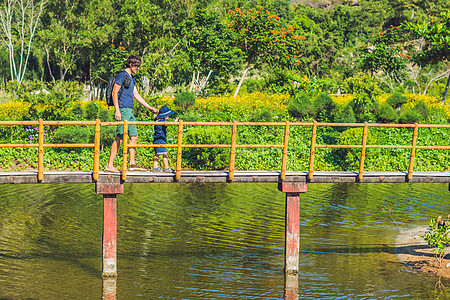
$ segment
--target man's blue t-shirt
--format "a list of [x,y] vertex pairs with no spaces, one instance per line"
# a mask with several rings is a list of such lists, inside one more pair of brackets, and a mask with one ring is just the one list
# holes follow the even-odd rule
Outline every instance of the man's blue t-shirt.
[[[133,108],[134,104],[134,100],[133,93],[135,85],[133,78],[126,71],[122,71],[116,76],[115,83],[116,83],[121,86],[122,93],[119,89],[118,93],[120,96],[118,100],[119,106],[119,108]],[[127,77],[132,80],[131,81],[130,86],[127,88],[123,87],[123,83]]]

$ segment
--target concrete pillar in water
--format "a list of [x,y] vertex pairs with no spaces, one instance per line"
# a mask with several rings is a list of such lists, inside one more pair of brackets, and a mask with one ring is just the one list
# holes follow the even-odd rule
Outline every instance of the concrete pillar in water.
[[307,192],[307,186],[306,182],[280,182],[278,188],[282,192],[286,193],[285,216],[285,262],[284,271],[288,274],[297,274],[299,265],[299,249],[300,239],[299,216],[299,211],[300,207],[299,203],[299,194]]
[[117,277],[117,200],[116,195],[124,192],[123,184],[117,183],[96,183],[96,192],[103,195],[103,267],[102,277]]

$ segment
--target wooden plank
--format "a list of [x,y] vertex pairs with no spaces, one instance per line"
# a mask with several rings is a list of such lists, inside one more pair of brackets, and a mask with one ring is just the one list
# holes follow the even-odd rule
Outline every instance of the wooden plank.
[[[224,183],[228,182],[228,171],[180,171],[180,181],[176,180],[175,173],[153,172],[127,172],[127,177],[125,182],[121,178],[121,173],[99,172],[99,176],[96,182],[93,178],[93,172],[67,171],[48,171],[43,173],[43,180],[38,182],[38,171],[25,171],[23,172],[0,172],[0,184],[33,184],[40,183],[53,184],[76,183],[93,183],[98,182],[103,183],[173,183],[177,182],[192,183],[200,182],[205,183]],[[285,179],[281,180],[281,171],[235,171],[233,181],[239,183],[251,183],[264,182],[273,183],[284,182],[335,183],[403,183],[407,182],[414,183],[450,183],[450,172],[413,172],[410,180],[407,179],[408,172],[365,172],[361,180],[358,182],[358,172],[335,172],[315,171],[312,180],[307,179],[308,171],[287,171],[285,175]]]

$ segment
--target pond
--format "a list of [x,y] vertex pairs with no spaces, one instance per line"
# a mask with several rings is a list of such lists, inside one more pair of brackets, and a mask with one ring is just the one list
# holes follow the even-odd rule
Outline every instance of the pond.
[[[284,208],[285,194],[278,191],[276,184],[234,183],[230,184],[125,184],[125,194],[118,195],[118,278],[114,284],[118,299],[285,299],[284,254]],[[427,299],[446,298],[450,292],[435,290],[437,278],[415,271],[401,263],[396,254],[394,241],[401,229],[426,225],[438,215],[447,215],[450,211],[448,184],[309,184],[307,193],[300,195],[300,262],[298,280],[298,297],[312,299]],[[85,184],[35,185],[0,185],[0,299],[98,299],[103,297],[102,264],[102,223],[103,213],[102,196],[95,194],[93,185]],[[450,287],[450,282],[444,280],[443,284]]]

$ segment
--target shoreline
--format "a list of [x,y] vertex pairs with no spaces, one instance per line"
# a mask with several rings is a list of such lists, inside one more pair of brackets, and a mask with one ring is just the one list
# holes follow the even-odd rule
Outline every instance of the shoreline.
[[395,251],[402,263],[416,270],[435,276],[450,278],[450,267],[448,268],[445,266],[450,263],[450,249],[446,248],[444,257],[441,264],[443,266],[440,268],[439,263],[436,257],[436,252],[433,252],[433,248],[431,248],[423,238],[419,236],[429,231],[429,226],[418,226],[412,228],[400,230],[400,234],[395,238]]

